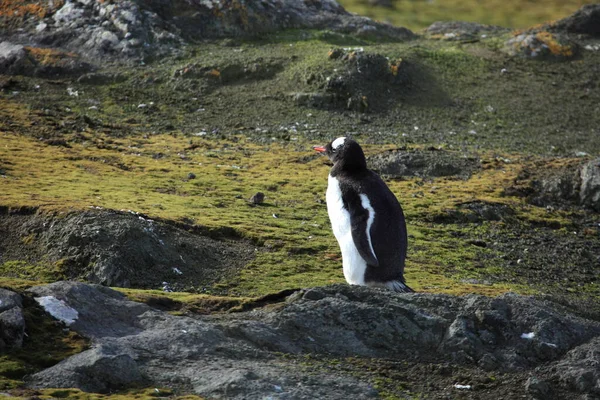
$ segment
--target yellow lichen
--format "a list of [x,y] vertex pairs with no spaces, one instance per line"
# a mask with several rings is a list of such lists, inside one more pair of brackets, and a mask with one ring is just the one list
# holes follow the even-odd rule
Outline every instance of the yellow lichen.
[[77,54],[70,52],[64,52],[59,50],[48,48],[25,47],[30,56],[37,62],[42,65],[56,65],[61,64],[64,60],[68,59],[77,58]]
[[402,62],[402,59],[398,59],[390,63],[390,70],[392,74],[392,75],[397,76],[398,72]]

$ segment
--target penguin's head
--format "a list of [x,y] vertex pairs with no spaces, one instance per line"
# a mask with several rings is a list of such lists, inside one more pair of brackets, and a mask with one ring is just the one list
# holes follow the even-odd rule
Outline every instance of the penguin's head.
[[314,150],[327,156],[335,165],[338,164],[345,167],[357,167],[366,168],[366,160],[362,149],[356,141],[346,137],[339,137],[324,146],[317,146],[313,147]]

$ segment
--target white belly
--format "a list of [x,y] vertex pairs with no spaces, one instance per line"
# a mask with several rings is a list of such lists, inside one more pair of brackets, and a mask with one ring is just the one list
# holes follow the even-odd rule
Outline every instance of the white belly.
[[350,213],[344,208],[338,181],[336,178],[329,176],[328,181],[328,186],[326,194],[326,199],[328,212],[332,227],[333,232],[339,244],[343,260],[343,270],[346,281],[350,284],[361,285],[365,285],[364,276],[366,269],[366,262],[360,255],[354,243],[351,232]]

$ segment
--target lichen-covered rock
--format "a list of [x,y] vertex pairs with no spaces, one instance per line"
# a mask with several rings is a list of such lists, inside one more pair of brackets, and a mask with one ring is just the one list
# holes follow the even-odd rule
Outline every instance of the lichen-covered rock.
[[12,349],[21,347],[23,343],[25,324],[23,313],[21,296],[9,290],[0,288],[0,354]]
[[84,62],[74,53],[65,52],[56,49],[24,46],[18,45],[5,41],[0,44],[0,71],[5,74],[10,75],[25,75],[50,77],[56,75],[67,75],[80,74],[88,71],[94,68],[88,63]]
[[505,49],[511,55],[543,60],[565,60],[572,59],[577,53],[579,45],[560,33],[551,33],[547,31],[543,31],[537,32],[533,31],[519,34],[510,39],[506,42]]
[[437,21],[425,29],[425,33],[429,38],[433,39],[454,40],[458,41],[473,40],[479,39],[488,35],[508,32],[509,29],[497,26],[485,25],[473,22],[457,21]]
[[[155,57],[174,51],[186,42],[209,38],[251,36],[283,29],[301,28],[329,29],[341,32],[372,36],[382,36],[398,39],[408,39],[414,36],[409,30],[375,22],[367,18],[348,13],[334,0],[297,1],[293,0],[269,0],[257,2],[242,2],[235,0],[170,1],[162,0],[143,1],[139,0],[109,1],[93,0],[54,2],[52,7],[45,7],[43,12],[35,13],[24,12],[19,26],[8,23],[6,14],[0,14],[0,22],[4,22],[3,36],[12,38],[16,43],[32,42],[79,53],[100,61],[106,58],[121,59]],[[44,2],[33,4],[42,8]]]

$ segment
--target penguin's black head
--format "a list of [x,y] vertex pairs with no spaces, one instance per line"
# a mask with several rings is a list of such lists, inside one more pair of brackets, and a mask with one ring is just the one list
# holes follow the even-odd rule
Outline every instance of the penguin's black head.
[[328,143],[326,146],[315,146],[314,150],[320,153],[326,154],[333,163],[335,168],[348,169],[357,169],[366,168],[366,160],[362,149],[357,142],[349,138],[344,137],[340,137]]

